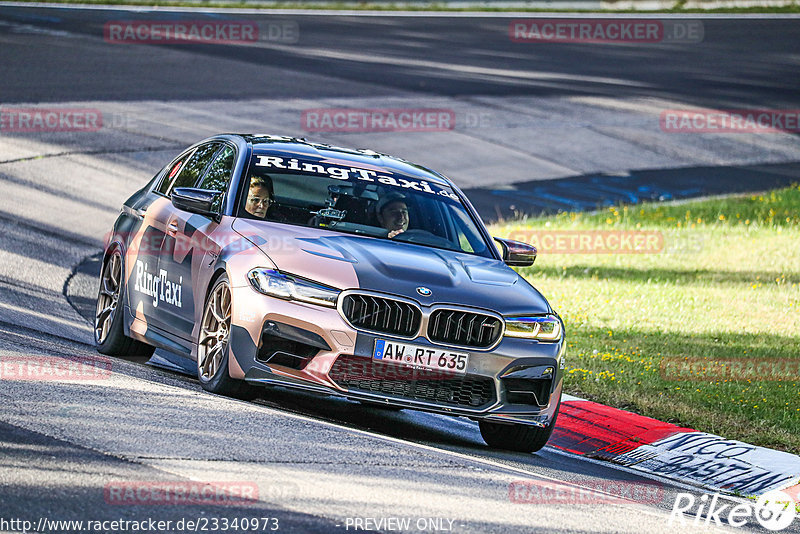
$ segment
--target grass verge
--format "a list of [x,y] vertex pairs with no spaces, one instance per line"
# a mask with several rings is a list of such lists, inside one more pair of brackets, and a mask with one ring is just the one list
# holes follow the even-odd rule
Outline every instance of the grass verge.
[[[492,234],[538,243],[541,249],[535,266],[519,271],[544,294],[565,320],[569,347],[565,385],[569,393],[681,425],[767,447],[800,454],[800,192],[800,185],[761,194],[673,203],[658,203],[614,207],[595,213],[568,213],[493,225]],[[645,253],[628,253],[608,235],[660,235],[658,243]],[[574,235],[590,237],[583,245],[610,253],[586,253],[587,247],[572,253],[550,253],[560,234],[568,241]]]

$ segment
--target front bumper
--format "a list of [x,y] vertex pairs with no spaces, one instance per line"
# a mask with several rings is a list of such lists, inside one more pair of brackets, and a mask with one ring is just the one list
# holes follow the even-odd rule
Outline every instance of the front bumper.
[[[470,354],[466,375],[437,375],[392,363],[379,363],[371,359],[376,339],[393,340],[392,336],[355,331],[334,309],[266,297],[254,299],[251,287],[234,288],[231,340],[230,375],[254,384],[275,385],[382,404],[480,420],[522,424],[544,427],[553,419],[561,396],[565,342],[546,343],[516,338],[504,338],[491,350],[460,348],[456,350]],[[503,377],[511,373],[542,368],[552,368],[544,386],[540,381],[527,403],[509,387],[511,381]],[[396,339],[404,343],[437,347],[422,335],[413,340]],[[247,308],[238,309],[241,302],[247,302]]]

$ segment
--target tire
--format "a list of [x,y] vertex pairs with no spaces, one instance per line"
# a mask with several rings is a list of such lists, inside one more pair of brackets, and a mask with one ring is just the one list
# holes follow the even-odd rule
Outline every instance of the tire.
[[94,325],[94,337],[97,350],[102,354],[120,357],[150,357],[155,348],[125,335],[123,323],[124,293],[124,273],[122,256],[119,248],[115,248],[104,263],[101,271]]
[[255,388],[243,381],[231,378],[228,371],[229,353],[229,344],[232,304],[230,286],[226,275],[222,274],[215,282],[208,294],[205,301],[197,346],[197,376],[202,388],[210,392],[226,396],[248,400],[254,398],[257,392]]
[[480,432],[485,442],[492,448],[528,453],[537,452],[545,446],[553,432],[560,407],[560,398],[559,404],[552,420],[548,426],[543,428],[533,426],[517,424],[506,424],[483,421],[479,421]]

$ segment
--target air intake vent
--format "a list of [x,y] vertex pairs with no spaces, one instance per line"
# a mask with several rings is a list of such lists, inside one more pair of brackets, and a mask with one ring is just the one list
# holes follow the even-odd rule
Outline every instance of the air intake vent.
[[392,299],[362,294],[347,294],[342,301],[342,311],[349,322],[356,328],[405,337],[412,337],[418,332],[421,319],[421,311],[415,306],[409,303]]
[[329,375],[338,385],[351,391],[383,394],[395,397],[473,409],[482,409],[496,403],[496,396],[494,381],[489,377],[465,375],[452,375],[434,371],[414,369],[409,367],[378,363],[370,359],[348,355],[340,355],[331,368]]
[[526,379],[503,378],[502,383],[506,393],[506,401],[510,404],[515,404],[534,405],[542,407],[547,406],[550,400],[550,391],[552,384],[551,378],[534,380]]
[[463,311],[442,309],[433,312],[428,323],[428,339],[435,342],[468,347],[484,348],[492,346],[499,338],[502,332],[502,323],[498,318],[483,314]]

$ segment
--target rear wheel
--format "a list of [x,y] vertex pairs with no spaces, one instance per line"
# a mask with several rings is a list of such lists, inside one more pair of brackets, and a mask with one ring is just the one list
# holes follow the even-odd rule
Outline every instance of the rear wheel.
[[197,358],[198,381],[205,390],[219,394],[238,398],[249,399],[255,396],[255,389],[243,381],[231,378],[228,371],[232,300],[227,276],[223,274],[216,281],[206,300],[201,325],[198,343]]
[[518,424],[506,424],[483,421],[479,421],[480,432],[484,440],[490,447],[500,449],[522,452],[537,452],[545,446],[553,432],[560,407],[560,399],[559,404],[550,423],[545,428]]
[[101,272],[94,325],[94,334],[97,350],[102,354],[125,357],[139,356],[150,357],[155,348],[125,335],[123,323],[123,316],[124,274],[121,251],[115,248],[108,257]]

